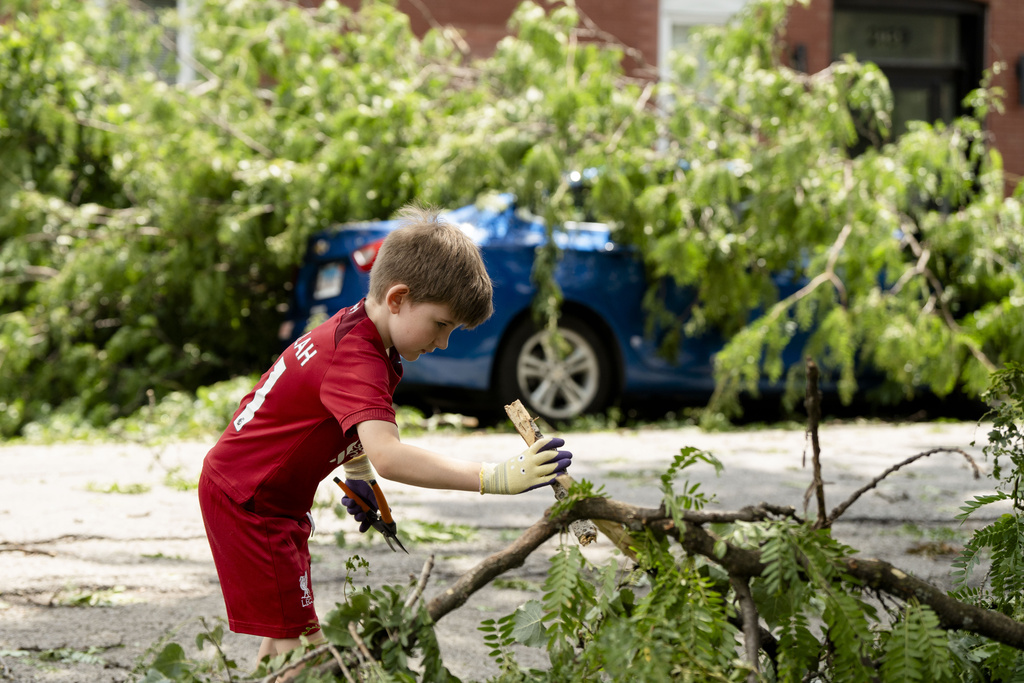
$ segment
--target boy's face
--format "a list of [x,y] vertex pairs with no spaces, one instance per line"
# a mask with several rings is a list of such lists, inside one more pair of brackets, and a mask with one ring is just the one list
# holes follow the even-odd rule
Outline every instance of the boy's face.
[[421,354],[432,352],[435,348],[446,349],[450,335],[459,325],[454,319],[447,304],[424,302],[413,304],[406,297],[400,305],[397,313],[392,315],[390,323],[390,341],[404,360],[415,361]]

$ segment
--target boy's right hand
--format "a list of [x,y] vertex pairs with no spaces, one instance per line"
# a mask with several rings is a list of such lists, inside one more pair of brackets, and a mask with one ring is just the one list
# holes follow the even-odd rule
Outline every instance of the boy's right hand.
[[[356,479],[348,478],[345,483],[352,492],[361,498],[374,511],[378,511],[378,506],[372,490],[368,482],[361,479]],[[372,523],[366,518],[366,513],[356,500],[350,499],[347,495],[342,497],[342,504],[345,506],[347,511],[354,519],[360,523],[359,531],[364,534],[370,527]]]
[[565,471],[571,462],[572,452],[557,449],[565,444],[561,438],[546,438],[537,441],[528,449],[503,463],[482,463],[480,475],[480,492],[496,494],[517,494],[552,483],[557,475]]

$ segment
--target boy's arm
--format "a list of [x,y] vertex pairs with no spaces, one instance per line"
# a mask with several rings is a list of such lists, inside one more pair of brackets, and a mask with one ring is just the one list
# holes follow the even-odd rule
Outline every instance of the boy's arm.
[[382,477],[403,483],[428,488],[437,488],[499,494],[516,494],[549,484],[570,465],[572,454],[568,451],[557,449],[565,443],[560,439],[541,439],[523,452],[502,463],[482,463],[453,459],[431,451],[400,442],[397,425],[386,421],[366,421],[357,424],[357,432],[370,462]]
[[357,432],[364,449],[377,472],[383,478],[419,487],[471,491],[479,490],[480,463],[449,458],[429,450],[400,442],[397,425],[388,421],[370,420],[357,424]]

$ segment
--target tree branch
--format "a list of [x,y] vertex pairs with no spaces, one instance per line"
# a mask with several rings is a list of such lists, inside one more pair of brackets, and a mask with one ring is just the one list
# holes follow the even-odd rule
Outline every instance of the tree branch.
[[[700,555],[723,567],[730,576],[739,579],[760,576],[765,568],[760,551],[725,542],[725,553],[720,556],[714,551],[718,539],[696,522],[687,520],[681,530],[662,510],[645,508],[603,498],[579,500],[565,513],[556,517],[546,516],[533,525],[515,542],[507,548],[486,558],[428,605],[428,613],[436,620],[465,603],[468,597],[505,571],[522,565],[526,557],[572,519],[585,518],[615,521],[632,530],[646,529],[674,538],[690,555]],[[911,576],[887,562],[871,559],[848,558],[838,562],[841,570],[867,587],[884,592],[903,600],[915,599],[930,606],[937,614],[944,628],[968,631],[1024,651],[1024,625],[1000,613],[964,603],[949,596],[942,590],[924,581]]]
[[746,578],[729,576],[729,580],[738,600],[742,616],[744,637],[744,644],[746,655],[751,664],[752,668],[747,678],[748,683],[757,683],[759,679],[759,669],[760,633],[758,612],[749,588],[749,583]]
[[650,98],[654,91],[654,83],[652,82],[645,86],[640,96],[634,104],[633,109],[629,115],[624,118],[614,133],[605,148],[605,153],[610,155],[614,153],[620,141],[634,116],[645,108]]
[[887,562],[874,559],[862,560],[851,558],[844,561],[845,569],[851,576],[862,581],[865,586],[883,591],[895,597],[905,600],[915,599],[922,604],[926,604],[936,613],[943,628],[961,630],[975,633],[1019,650],[1024,650],[1024,623],[1018,622],[1003,614],[964,603],[951,597],[944,591],[918,578],[911,576]]
[[403,606],[407,609],[413,606],[419,599],[423,593],[432,570],[434,563],[434,556],[432,553],[423,566],[419,579],[415,588],[406,599]]
[[814,528],[822,528],[828,524],[828,519],[825,502],[824,487],[821,471],[819,434],[818,430],[821,412],[821,393],[819,387],[819,371],[817,366],[809,356],[806,362],[807,371],[806,394],[805,404],[808,415],[808,428],[807,432],[811,440],[813,475],[812,487],[817,501],[817,520]]
[[437,33],[443,36],[454,45],[464,57],[468,57],[471,52],[468,44],[456,28],[450,25],[444,25],[438,22],[431,11],[422,0],[410,0],[410,2]]
[[834,508],[828,518],[827,526],[831,526],[836,520],[841,515],[866,492],[874,488],[889,475],[903,467],[914,462],[919,459],[941,452],[960,453],[966,459],[973,469],[974,480],[980,478],[980,470],[977,464],[969,454],[960,448],[943,448],[939,447],[914,455],[892,466],[873,479],[867,484],[856,491],[846,500]]
[[[504,549],[491,555],[464,574],[451,586],[427,604],[427,612],[433,620],[437,621],[450,612],[464,605],[471,595],[503,573],[511,569],[522,566],[526,558],[542,544],[559,532],[561,526],[546,516],[527,529],[515,542]],[[566,519],[563,523],[567,525],[570,520]]]
[[[725,569],[739,601],[747,656],[757,668],[756,653],[763,643],[766,650],[774,650],[776,644],[770,632],[761,628],[755,605],[749,591],[749,579],[761,575],[765,568],[759,550],[741,547],[726,541],[722,553],[719,539],[701,525],[712,522],[755,521],[781,515],[797,519],[792,508],[762,504],[735,511],[682,511],[683,528],[679,528],[663,509],[645,508],[605,498],[590,498],[576,501],[567,511],[557,515],[546,514],[506,548],[488,556],[427,605],[427,613],[435,622],[466,603],[469,597],[506,571],[521,566],[530,554],[576,519],[604,520],[614,522],[634,532],[645,530],[675,539],[687,553],[704,557]],[[933,585],[909,575],[887,562],[873,559],[845,558],[836,563],[841,571],[864,586],[903,600],[915,600],[932,608],[943,628],[967,631],[1024,651],[1024,625],[1000,613],[960,602]],[[362,652],[352,650],[367,663],[375,663],[356,631],[353,635]],[[341,673],[339,656],[334,652],[335,658],[317,668]]]
[[989,372],[995,372],[997,367],[988,357],[977,342],[966,335],[949,308],[944,295],[945,290],[943,284],[927,265],[930,258],[930,250],[922,245],[914,236],[910,230],[904,230],[904,240],[918,258],[917,263],[902,276],[891,291],[895,294],[908,281],[917,275],[923,275],[935,294],[934,300],[938,302],[941,318],[952,332],[960,336],[964,344],[975,358]]
[[[943,628],[969,631],[1020,650],[1024,650],[1024,624],[1000,613],[964,603],[951,597],[944,591],[881,560],[849,558],[839,562],[841,569],[867,586],[904,600],[915,599],[930,606],[937,613]],[[715,553],[716,538],[697,524],[688,521],[682,533],[670,519],[659,519],[651,511],[604,499],[587,499],[573,506],[572,515],[584,514],[593,519],[613,518],[629,526],[631,522],[643,521],[646,527],[678,539],[686,552],[701,555],[722,566],[731,576],[750,577],[762,575],[764,567],[759,550],[741,548],[727,542],[725,553],[720,559]]]

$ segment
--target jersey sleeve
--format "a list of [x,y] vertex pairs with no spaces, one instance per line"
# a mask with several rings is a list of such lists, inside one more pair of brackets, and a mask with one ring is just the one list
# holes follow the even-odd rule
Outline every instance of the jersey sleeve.
[[397,378],[388,358],[373,340],[359,334],[348,334],[341,339],[334,353],[343,355],[345,363],[332,363],[325,374],[320,389],[321,402],[335,417],[346,435],[360,422],[370,420],[397,422],[392,397]]

